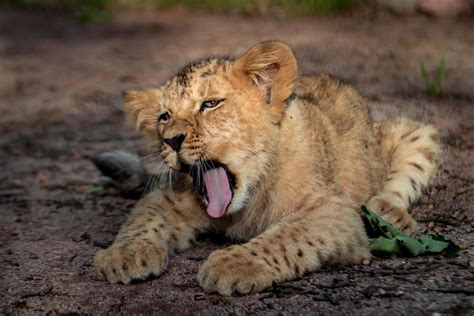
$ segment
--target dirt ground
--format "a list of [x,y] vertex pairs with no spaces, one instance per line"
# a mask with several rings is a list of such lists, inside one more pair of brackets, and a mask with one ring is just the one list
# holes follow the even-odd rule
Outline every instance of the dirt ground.
[[[119,14],[111,24],[80,25],[53,13],[36,13],[0,8],[0,313],[106,313],[161,312],[165,314],[353,314],[376,315],[387,312],[410,315],[440,313],[466,315],[474,313],[474,270],[469,264],[474,257],[474,18],[464,18],[457,21],[434,20],[423,16],[397,17],[386,14],[359,13],[354,16],[279,20],[275,18],[219,16],[181,11]],[[123,149],[144,155],[150,151],[145,142],[122,118],[120,92],[126,88],[159,85],[189,60],[210,55],[241,54],[254,43],[266,39],[282,39],[293,47],[302,72],[328,72],[355,86],[365,96],[374,116],[378,119],[395,115],[403,115],[437,125],[442,135],[444,154],[437,178],[413,210],[423,232],[441,233],[452,238],[464,248],[459,257],[450,259],[434,256],[414,258],[377,258],[368,266],[329,268],[307,274],[301,279],[276,285],[263,293],[231,297],[203,293],[195,279],[196,272],[210,252],[228,244],[217,237],[204,238],[195,249],[174,257],[166,273],[160,278],[130,285],[111,285],[96,279],[92,263],[94,252],[110,244],[134,202],[112,192],[93,194],[89,189],[103,180],[88,158],[104,151]],[[442,57],[446,59],[445,95],[437,101],[425,96],[420,73],[420,61],[432,70]]]

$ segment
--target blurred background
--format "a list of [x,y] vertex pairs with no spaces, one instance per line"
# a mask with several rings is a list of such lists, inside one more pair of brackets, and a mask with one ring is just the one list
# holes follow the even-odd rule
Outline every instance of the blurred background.
[[[60,120],[66,112],[77,110],[84,111],[91,96],[114,94],[129,87],[163,83],[172,73],[191,60],[211,55],[231,55],[240,54],[253,44],[266,39],[280,39],[291,45],[300,61],[301,72],[328,72],[352,83],[359,82],[364,93],[389,96],[391,89],[398,89],[401,94],[413,94],[418,91],[435,96],[442,92],[460,94],[466,92],[459,85],[472,84],[472,40],[473,0],[229,0],[183,0],[179,1],[163,0],[1,0],[1,62],[4,66],[0,88],[7,102],[14,99],[18,106],[6,108],[0,120],[1,125],[25,121]],[[438,86],[434,73],[442,67]],[[453,72],[458,67],[467,72]]]
[[[469,313],[473,311],[472,290],[474,283],[469,263],[473,266],[474,186],[474,0],[180,0],[0,0],[0,264],[0,313],[138,312],[201,313],[223,313],[326,312],[382,314],[387,308],[396,313]],[[173,260],[167,273],[158,279],[130,286],[113,286],[97,281],[91,262],[94,252],[110,244],[134,202],[102,186],[104,179],[89,160],[99,153],[120,148],[144,156],[152,151],[132,125],[125,123],[120,95],[124,89],[159,86],[191,60],[214,55],[239,55],[256,43],[269,39],[283,40],[291,46],[298,60],[300,73],[328,73],[356,87],[365,98],[375,120],[400,115],[433,124],[440,130],[444,151],[437,178],[426,194],[413,208],[414,217],[420,222],[420,233],[442,233],[464,246],[459,261],[432,269],[430,258],[421,258],[417,261],[396,258],[373,262],[373,269],[386,269],[395,266],[420,268],[418,273],[404,275],[404,279],[347,270],[325,271],[307,275],[293,284],[304,288],[308,283],[326,284],[319,296],[308,296],[294,287],[275,293],[257,294],[231,300],[203,294],[194,279],[198,267],[212,250],[223,246],[204,240],[194,250]],[[435,287],[451,291],[426,290]],[[153,160],[143,158],[152,168]]]

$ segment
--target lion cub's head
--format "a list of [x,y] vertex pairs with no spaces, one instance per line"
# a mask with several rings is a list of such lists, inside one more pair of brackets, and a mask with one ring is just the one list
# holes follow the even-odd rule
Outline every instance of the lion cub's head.
[[280,42],[271,41],[261,43],[253,47],[238,59],[224,58],[213,58],[188,65],[161,87],[153,89],[128,91],[124,95],[125,106],[127,111],[135,121],[139,129],[153,141],[161,151],[162,158],[170,168],[192,174],[197,192],[207,204],[208,215],[216,218],[242,209],[254,189],[265,174],[272,171],[271,159],[276,154],[280,123],[283,118],[285,109],[285,100],[292,94],[293,82],[297,76],[297,63],[289,47]]

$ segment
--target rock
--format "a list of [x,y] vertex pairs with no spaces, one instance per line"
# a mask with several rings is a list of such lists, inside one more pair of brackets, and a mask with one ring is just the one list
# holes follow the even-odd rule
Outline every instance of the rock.
[[474,2],[471,0],[418,0],[418,8],[420,11],[433,16],[440,17],[454,17],[469,11],[471,6]]

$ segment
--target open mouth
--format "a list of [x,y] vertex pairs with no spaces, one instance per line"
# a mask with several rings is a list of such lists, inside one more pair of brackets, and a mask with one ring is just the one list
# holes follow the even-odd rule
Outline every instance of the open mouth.
[[193,178],[194,185],[198,193],[204,197],[205,197],[208,203],[207,210],[208,215],[214,218],[219,218],[224,216],[231,202],[235,188],[236,182],[235,176],[230,172],[227,166],[217,161],[211,160],[207,161],[201,161],[198,166],[192,167],[188,165],[183,166],[184,171],[190,172]]

